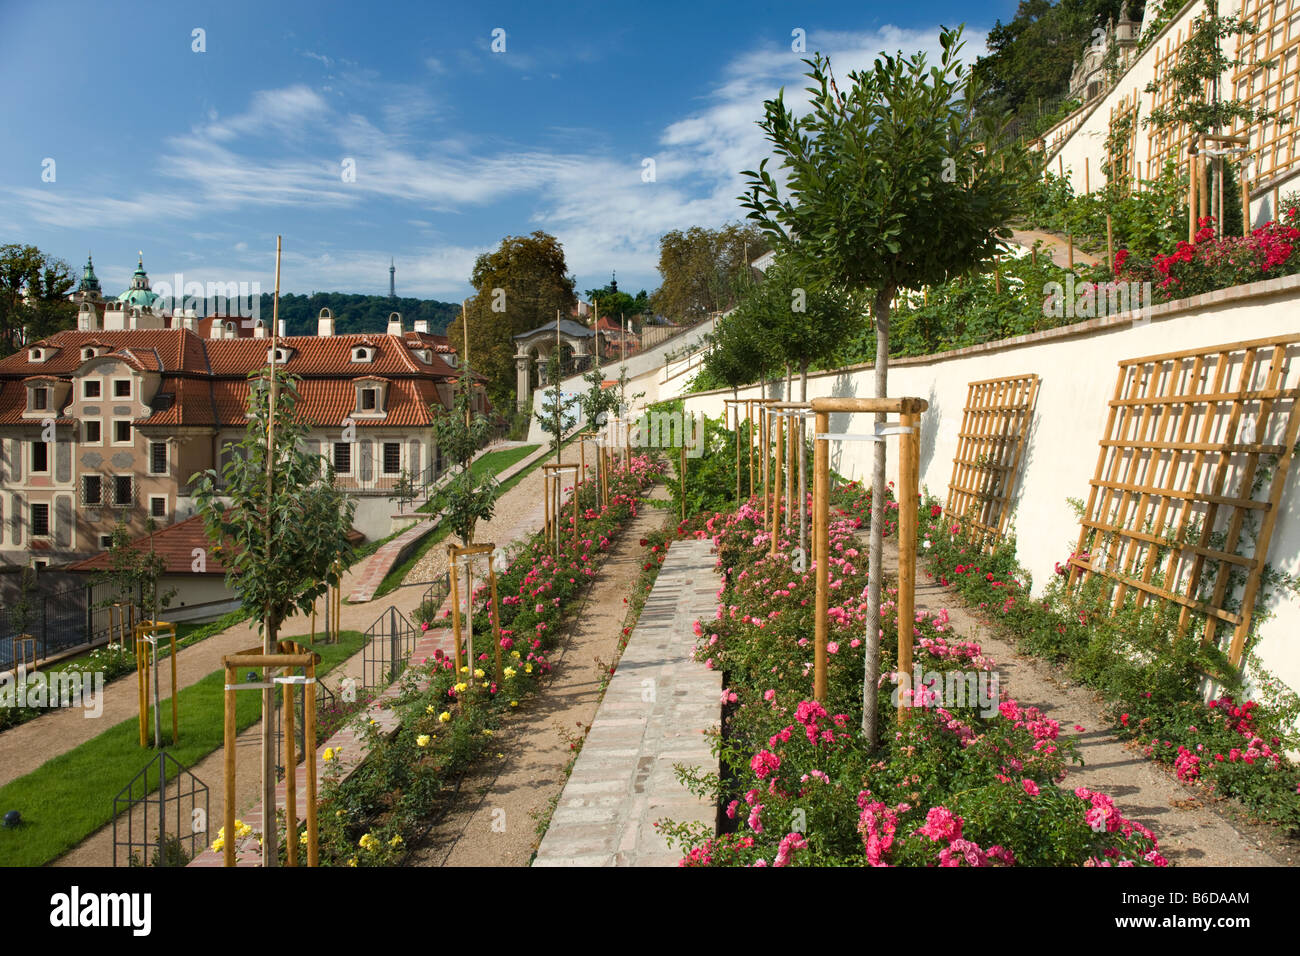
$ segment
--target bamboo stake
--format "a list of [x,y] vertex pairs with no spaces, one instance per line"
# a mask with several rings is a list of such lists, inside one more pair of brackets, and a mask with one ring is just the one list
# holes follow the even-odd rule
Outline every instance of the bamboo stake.
[[1242,236],[1247,238],[1250,234],[1250,188],[1243,164],[1241,180],[1242,202]]
[[501,650],[501,637],[499,615],[499,607],[496,572],[494,564],[489,558],[489,570],[490,592],[492,604],[492,618],[495,652],[495,677],[499,686],[504,680]]
[[[262,857],[264,867],[278,867],[278,835],[274,825],[276,804],[275,767],[275,746],[271,717],[275,707],[274,689],[268,686],[262,690],[262,796],[264,828]],[[272,332],[269,360],[270,381],[269,394],[266,465],[265,496],[269,507],[273,497],[274,477],[274,434],[279,391],[276,364],[278,344],[278,303],[280,280],[282,237],[277,234],[275,285],[273,301]],[[264,608],[264,651],[269,654],[275,650],[276,632],[269,604]],[[266,531],[268,551],[274,547],[275,523],[268,514]]]
[[1068,236],[1068,268],[1072,270],[1074,267],[1074,245],[1072,232]]
[[754,494],[754,426],[753,399],[747,400],[747,418],[749,445],[749,468],[748,472],[749,480],[749,495],[751,499]]
[[451,588],[453,635],[454,641],[454,664],[456,677],[458,681],[462,666],[462,640],[460,618],[459,591],[459,568],[455,555],[450,555],[450,572],[449,576]]
[[770,555],[775,557],[778,550],[778,541],[780,533],[782,482],[784,417],[779,413],[773,413],[773,420],[775,432],[773,443],[775,452],[774,465],[774,479],[772,483],[771,538]]
[[828,524],[829,501],[828,444],[827,439],[815,437],[829,431],[829,412],[819,411],[815,413],[814,438],[813,540],[816,590],[815,603],[814,670],[814,699],[823,704],[828,697],[827,676],[827,618],[829,585],[828,566],[829,557]]
[[1108,260],[1113,276],[1115,273],[1114,266],[1115,256],[1114,258],[1113,238],[1112,215],[1108,213],[1106,218],[1107,228],[1107,252]]
[[1084,161],[1085,187],[1085,194],[1090,194],[1090,188],[1089,157],[1085,156]]

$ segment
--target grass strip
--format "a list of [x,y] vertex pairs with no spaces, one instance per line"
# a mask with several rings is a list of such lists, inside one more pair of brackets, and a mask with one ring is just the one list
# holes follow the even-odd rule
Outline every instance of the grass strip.
[[[156,753],[139,745],[137,718],[131,717],[0,788],[0,814],[17,809],[25,822],[15,829],[0,829],[0,866],[40,866],[71,849],[112,820],[113,800]],[[188,768],[224,745],[224,670],[217,670],[179,693],[181,735],[177,746],[167,748],[170,755]],[[337,644],[316,646],[322,659],[317,675],[323,675],[356,653],[365,641],[361,632],[344,631]],[[261,714],[261,694],[243,692],[237,696],[237,725],[241,731],[259,721]],[[164,724],[169,724],[170,696],[159,704]],[[157,775],[150,775],[149,792],[156,790]],[[211,789],[220,786],[220,781],[204,781]]]

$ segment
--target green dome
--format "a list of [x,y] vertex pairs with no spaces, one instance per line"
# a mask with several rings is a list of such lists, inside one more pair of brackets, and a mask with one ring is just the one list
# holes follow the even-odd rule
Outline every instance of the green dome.
[[146,308],[151,308],[160,296],[150,290],[150,285],[147,274],[144,270],[141,253],[137,268],[133,275],[130,288],[118,296],[118,301],[135,307]]

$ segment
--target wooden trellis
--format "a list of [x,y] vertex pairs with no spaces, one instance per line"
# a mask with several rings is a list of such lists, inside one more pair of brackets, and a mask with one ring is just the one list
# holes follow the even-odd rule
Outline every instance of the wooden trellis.
[[[1179,607],[1179,634],[1186,633],[1194,614],[1205,615],[1204,641],[1213,641],[1222,625],[1234,627],[1228,653],[1233,666],[1239,666],[1300,422],[1297,399],[1300,394],[1300,335],[1289,335],[1121,361],[1075,555],[1069,559],[1071,586],[1097,573],[1109,578],[1113,609],[1118,611],[1131,592],[1138,608],[1150,597]],[[1229,592],[1233,568],[1246,573],[1239,596]],[[1276,459],[1260,471],[1264,455]]]
[[[1244,0],[1242,18],[1256,25],[1258,32],[1240,34],[1235,57],[1244,62],[1233,77],[1234,98],[1253,107],[1275,111],[1279,118],[1248,127],[1242,120],[1236,122],[1232,133],[1252,136],[1248,158],[1255,162],[1253,177],[1257,182],[1285,175],[1300,165],[1300,0]],[[1273,69],[1264,69],[1259,64],[1272,61]]]
[[1040,380],[1036,374],[970,382],[945,510],[951,517],[964,519],[986,544],[991,544],[1005,532],[1028,431],[1033,417]]
[[1110,111],[1109,129],[1117,129],[1120,123],[1129,123],[1128,134],[1122,138],[1122,142],[1115,143],[1116,151],[1107,155],[1108,171],[1108,182],[1116,185],[1125,192],[1132,188],[1134,180],[1138,178],[1137,171],[1136,148],[1139,113],[1139,102],[1138,95],[1136,91],[1120,100]]
[[[1188,160],[1188,149],[1192,133],[1187,123],[1181,122],[1174,126],[1161,128],[1153,124],[1148,130],[1148,175],[1157,175],[1163,168],[1166,161],[1172,159],[1181,171],[1186,168]],[[1157,48],[1154,67],[1154,81],[1156,85],[1155,101],[1147,111],[1148,117],[1153,111],[1168,110],[1177,105],[1175,91],[1168,74],[1177,63],[1186,40],[1180,27],[1172,38],[1166,36],[1163,50]],[[1194,24],[1188,27],[1190,31],[1195,29]]]

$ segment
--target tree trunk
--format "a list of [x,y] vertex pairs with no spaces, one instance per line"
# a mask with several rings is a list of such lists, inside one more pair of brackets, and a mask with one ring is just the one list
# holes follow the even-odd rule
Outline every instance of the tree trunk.
[[[887,490],[886,475],[886,441],[876,441],[874,445],[873,474],[869,550],[869,576],[866,620],[862,731],[869,747],[874,747],[878,740],[878,685],[880,666],[880,611],[883,575],[883,537]],[[873,308],[877,347],[874,368],[876,398],[887,397],[887,387],[890,301],[893,290],[884,287],[877,293]],[[876,413],[876,424],[883,424],[887,417],[882,413]]]

